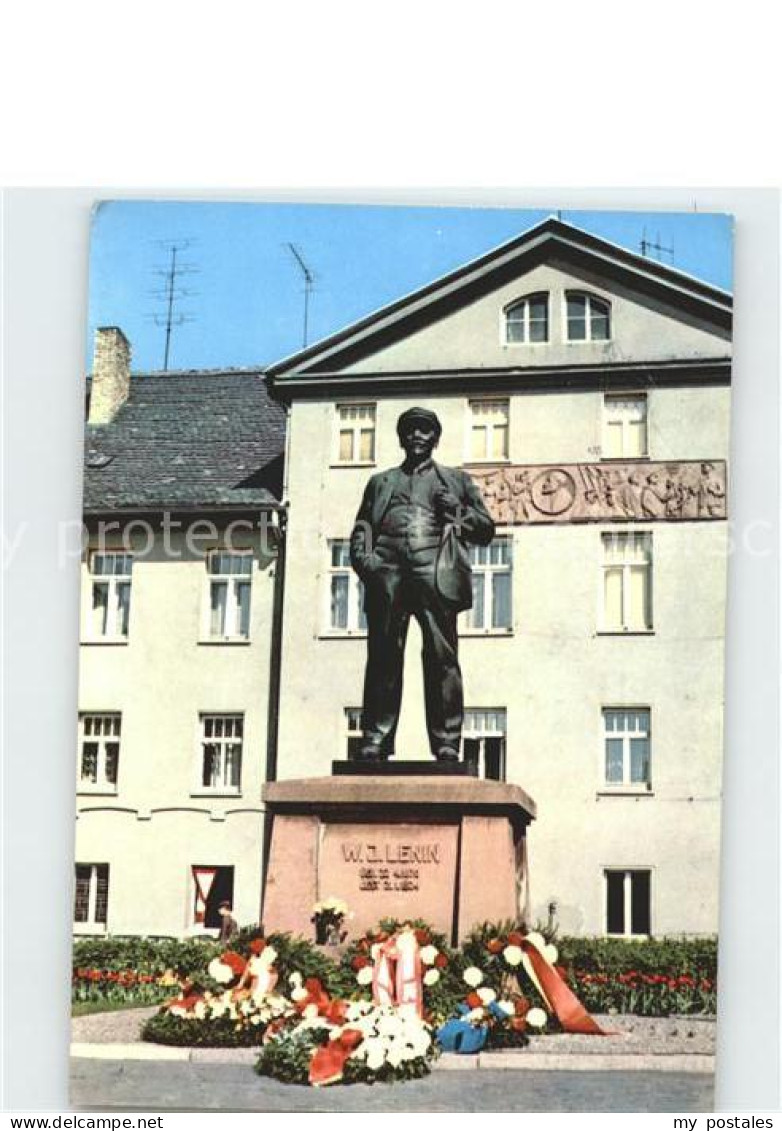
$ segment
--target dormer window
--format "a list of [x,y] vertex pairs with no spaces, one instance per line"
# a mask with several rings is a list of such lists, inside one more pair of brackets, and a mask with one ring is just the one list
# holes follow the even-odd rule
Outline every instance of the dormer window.
[[505,344],[548,342],[548,293],[541,293],[526,296],[505,309]]
[[592,294],[579,292],[568,292],[566,296],[567,318],[567,341],[605,341],[610,339],[610,303]]

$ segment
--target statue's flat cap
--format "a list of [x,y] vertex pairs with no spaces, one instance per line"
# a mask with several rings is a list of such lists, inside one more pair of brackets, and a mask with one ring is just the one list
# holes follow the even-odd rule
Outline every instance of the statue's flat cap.
[[399,417],[397,423],[397,432],[401,433],[408,424],[414,421],[421,421],[435,428],[438,434],[442,431],[442,427],[438,417],[433,411],[418,406],[414,406],[406,410]]

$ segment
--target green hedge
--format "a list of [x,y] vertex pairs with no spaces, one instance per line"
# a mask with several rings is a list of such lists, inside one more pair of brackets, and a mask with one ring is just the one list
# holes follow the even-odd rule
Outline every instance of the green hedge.
[[673,976],[695,974],[714,982],[717,976],[717,937],[693,938],[651,938],[635,939],[563,937],[553,940],[559,952],[558,964],[589,972],[620,973],[634,970],[650,974]]
[[[560,954],[557,963],[586,1008],[592,1012],[629,1012],[651,1015],[710,1013],[716,1012],[717,970],[717,938],[618,939],[565,937],[554,940]],[[206,973],[209,962],[225,948],[210,939],[182,940],[128,937],[76,939],[73,950],[73,1000],[154,1004],[176,996],[183,981],[218,990]],[[280,989],[285,992],[285,979],[292,968],[319,979],[333,996],[353,996],[357,989],[350,961],[354,950],[350,950],[339,967],[306,940],[274,933],[269,939],[279,951]],[[261,934],[258,928],[246,928],[232,942],[230,948],[247,955],[250,942]],[[450,952],[454,972],[465,964],[461,952]]]
[[558,963],[571,987],[589,1011],[597,1013],[631,1013],[649,1016],[668,1016],[672,1014],[716,1014],[717,976],[717,938],[602,939],[566,937],[555,941],[559,954]]
[[115,972],[129,970],[144,974],[161,975],[167,970],[172,970],[181,977],[188,977],[205,971],[210,961],[225,948],[211,939],[199,939],[181,940],[170,938],[155,938],[111,936],[96,938],[79,938],[74,940],[72,962],[74,970],[89,969]]

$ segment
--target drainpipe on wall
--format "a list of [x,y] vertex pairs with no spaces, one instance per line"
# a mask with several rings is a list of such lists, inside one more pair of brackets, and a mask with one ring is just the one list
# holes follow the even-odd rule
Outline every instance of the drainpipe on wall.
[[[266,781],[275,781],[277,776],[279,722],[283,628],[283,617],[287,538],[287,505],[277,511],[277,557],[276,561],[271,633],[267,727]],[[258,920],[263,921],[263,903],[271,844],[272,822],[264,813],[264,825],[261,870],[261,905]]]

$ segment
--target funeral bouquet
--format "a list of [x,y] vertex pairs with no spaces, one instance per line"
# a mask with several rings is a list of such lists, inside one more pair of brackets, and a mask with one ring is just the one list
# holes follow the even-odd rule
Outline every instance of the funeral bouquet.
[[568,986],[564,971],[556,965],[558,956],[556,947],[539,932],[527,932],[512,924],[484,924],[472,932],[463,945],[462,954],[466,964],[462,977],[470,990],[464,1003],[470,1010],[479,1010],[491,1006],[497,1024],[488,1026],[487,1044],[499,1047],[526,1042],[526,1033],[550,1030],[602,1034],[600,1028]]
[[430,1026],[420,1018],[414,1008],[329,998],[317,979],[302,980],[294,977],[290,986],[294,1009],[268,1025],[256,1071],[285,1082],[321,1086],[336,1083],[391,1081],[416,1078],[429,1072],[436,1050]]
[[408,1001],[417,1005],[420,1015],[437,1024],[452,1014],[462,996],[461,969],[461,955],[447,945],[445,937],[421,920],[402,921],[385,919],[378,926],[351,944],[343,957],[342,964],[346,975],[354,980],[356,994],[384,1005]]
[[311,920],[315,928],[316,943],[321,944],[339,945],[343,942],[346,934],[343,924],[348,914],[348,905],[343,901],[334,897],[330,897],[314,904]]

